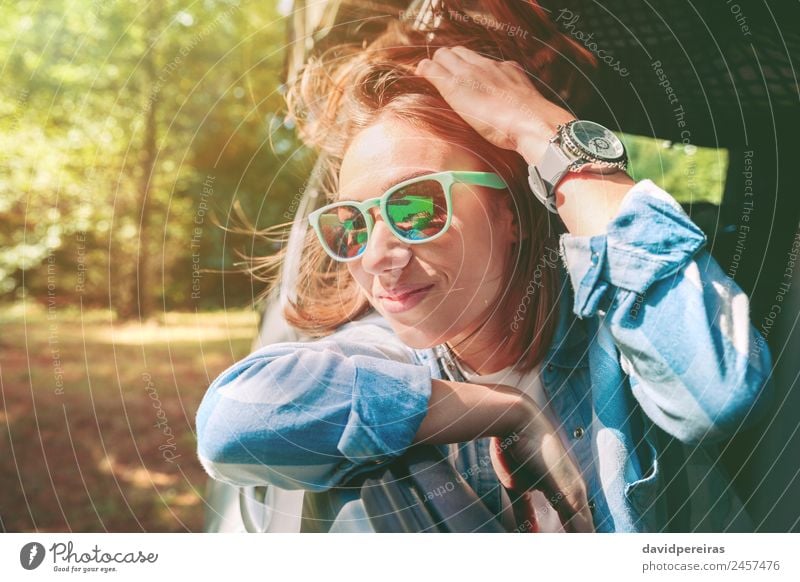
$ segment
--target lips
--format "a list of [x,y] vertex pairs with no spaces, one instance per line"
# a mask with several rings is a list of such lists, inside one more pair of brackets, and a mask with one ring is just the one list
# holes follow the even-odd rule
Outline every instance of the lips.
[[396,287],[386,291],[378,296],[387,312],[392,313],[398,313],[410,309],[422,301],[429,291],[433,288],[433,284],[427,285],[403,286]]
[[399,300],[413,293],[432,287],[432,283],[431,285],[411,285],[396,287],[386,291],[378,296],[382,299]]

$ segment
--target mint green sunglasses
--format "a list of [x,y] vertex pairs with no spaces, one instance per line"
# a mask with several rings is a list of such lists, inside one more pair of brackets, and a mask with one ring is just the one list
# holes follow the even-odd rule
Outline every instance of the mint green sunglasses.
[[408,244],[420,244],[434,240],[446,232],[452,221],[451,189],[453,184],[460,183],[483,186],[495,189],[506,189],[507,186],[500,176],[494,173],[471,171],[445,171],[419,176],[399,183],[389,189],[381,196],[360,202],[344,201],[329,204],[309,214],[308,219],[326,253],[336,261],[347,262],[358,259],[365,249],[374,224],[370,211],[373,207],[379,207],[382,218],[396,237]]

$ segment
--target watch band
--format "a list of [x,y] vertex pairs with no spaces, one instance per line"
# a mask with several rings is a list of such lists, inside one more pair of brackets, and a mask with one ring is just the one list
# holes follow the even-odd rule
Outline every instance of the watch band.
[[549,142],[541,161],[538,166],[530,165],[528,180],[531,190],[550,212],[557,214],[555,195],[555,188],[573,164],[574,160],[569,158],[557,144]]
[[605,174],[620,171],[625,171],[627,166],[627,155],[622,144],[622,155],[617,159],[601,159],[570,136],[570,128],[576,123],[587,123],[595,125],[609,133],[610,131],[596,123],[577,120],[573,120],[557,127],[556,135],[549,141],[541,160],[536,166],[530,164],[528,182],[531,189],[534,194],[550,212],[557,214],[555,190],[566,174],[570,172],[589,171],[594,173]]

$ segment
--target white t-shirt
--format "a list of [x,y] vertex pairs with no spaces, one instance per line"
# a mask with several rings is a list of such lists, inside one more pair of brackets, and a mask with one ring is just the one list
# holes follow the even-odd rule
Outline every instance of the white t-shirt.
[[[521,391],[534,401],[557,428],[561,423],[555,412],[549,404],[540,376],[540,365],[526,373],[521,373],[509,367],[494,373],[481,375],[475,373],[456,360],[456,364],[466,380],[471,383],[484,384],[501,384],[513,387]],[[535,491],[533,495],[537,521],[540,532],[564,532],[557,513],[548,502],[546,496],[539,491]],[[516,527],[509,496],[503,487],[502,492],[503,513],[502,520],[507,527]]]

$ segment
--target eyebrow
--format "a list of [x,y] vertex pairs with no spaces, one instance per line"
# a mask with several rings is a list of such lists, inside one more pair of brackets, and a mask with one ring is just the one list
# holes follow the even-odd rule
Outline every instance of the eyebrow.
[[[417,170],[406,174],[405,174],[387,181],[381,185],[378,196],[380,196],[385,193],[388,189],[407,180],[424,175],[437,173],[436,171],[428,170]],[[355,199],[349,198],[339,197],[337,201],[356,201]]]

